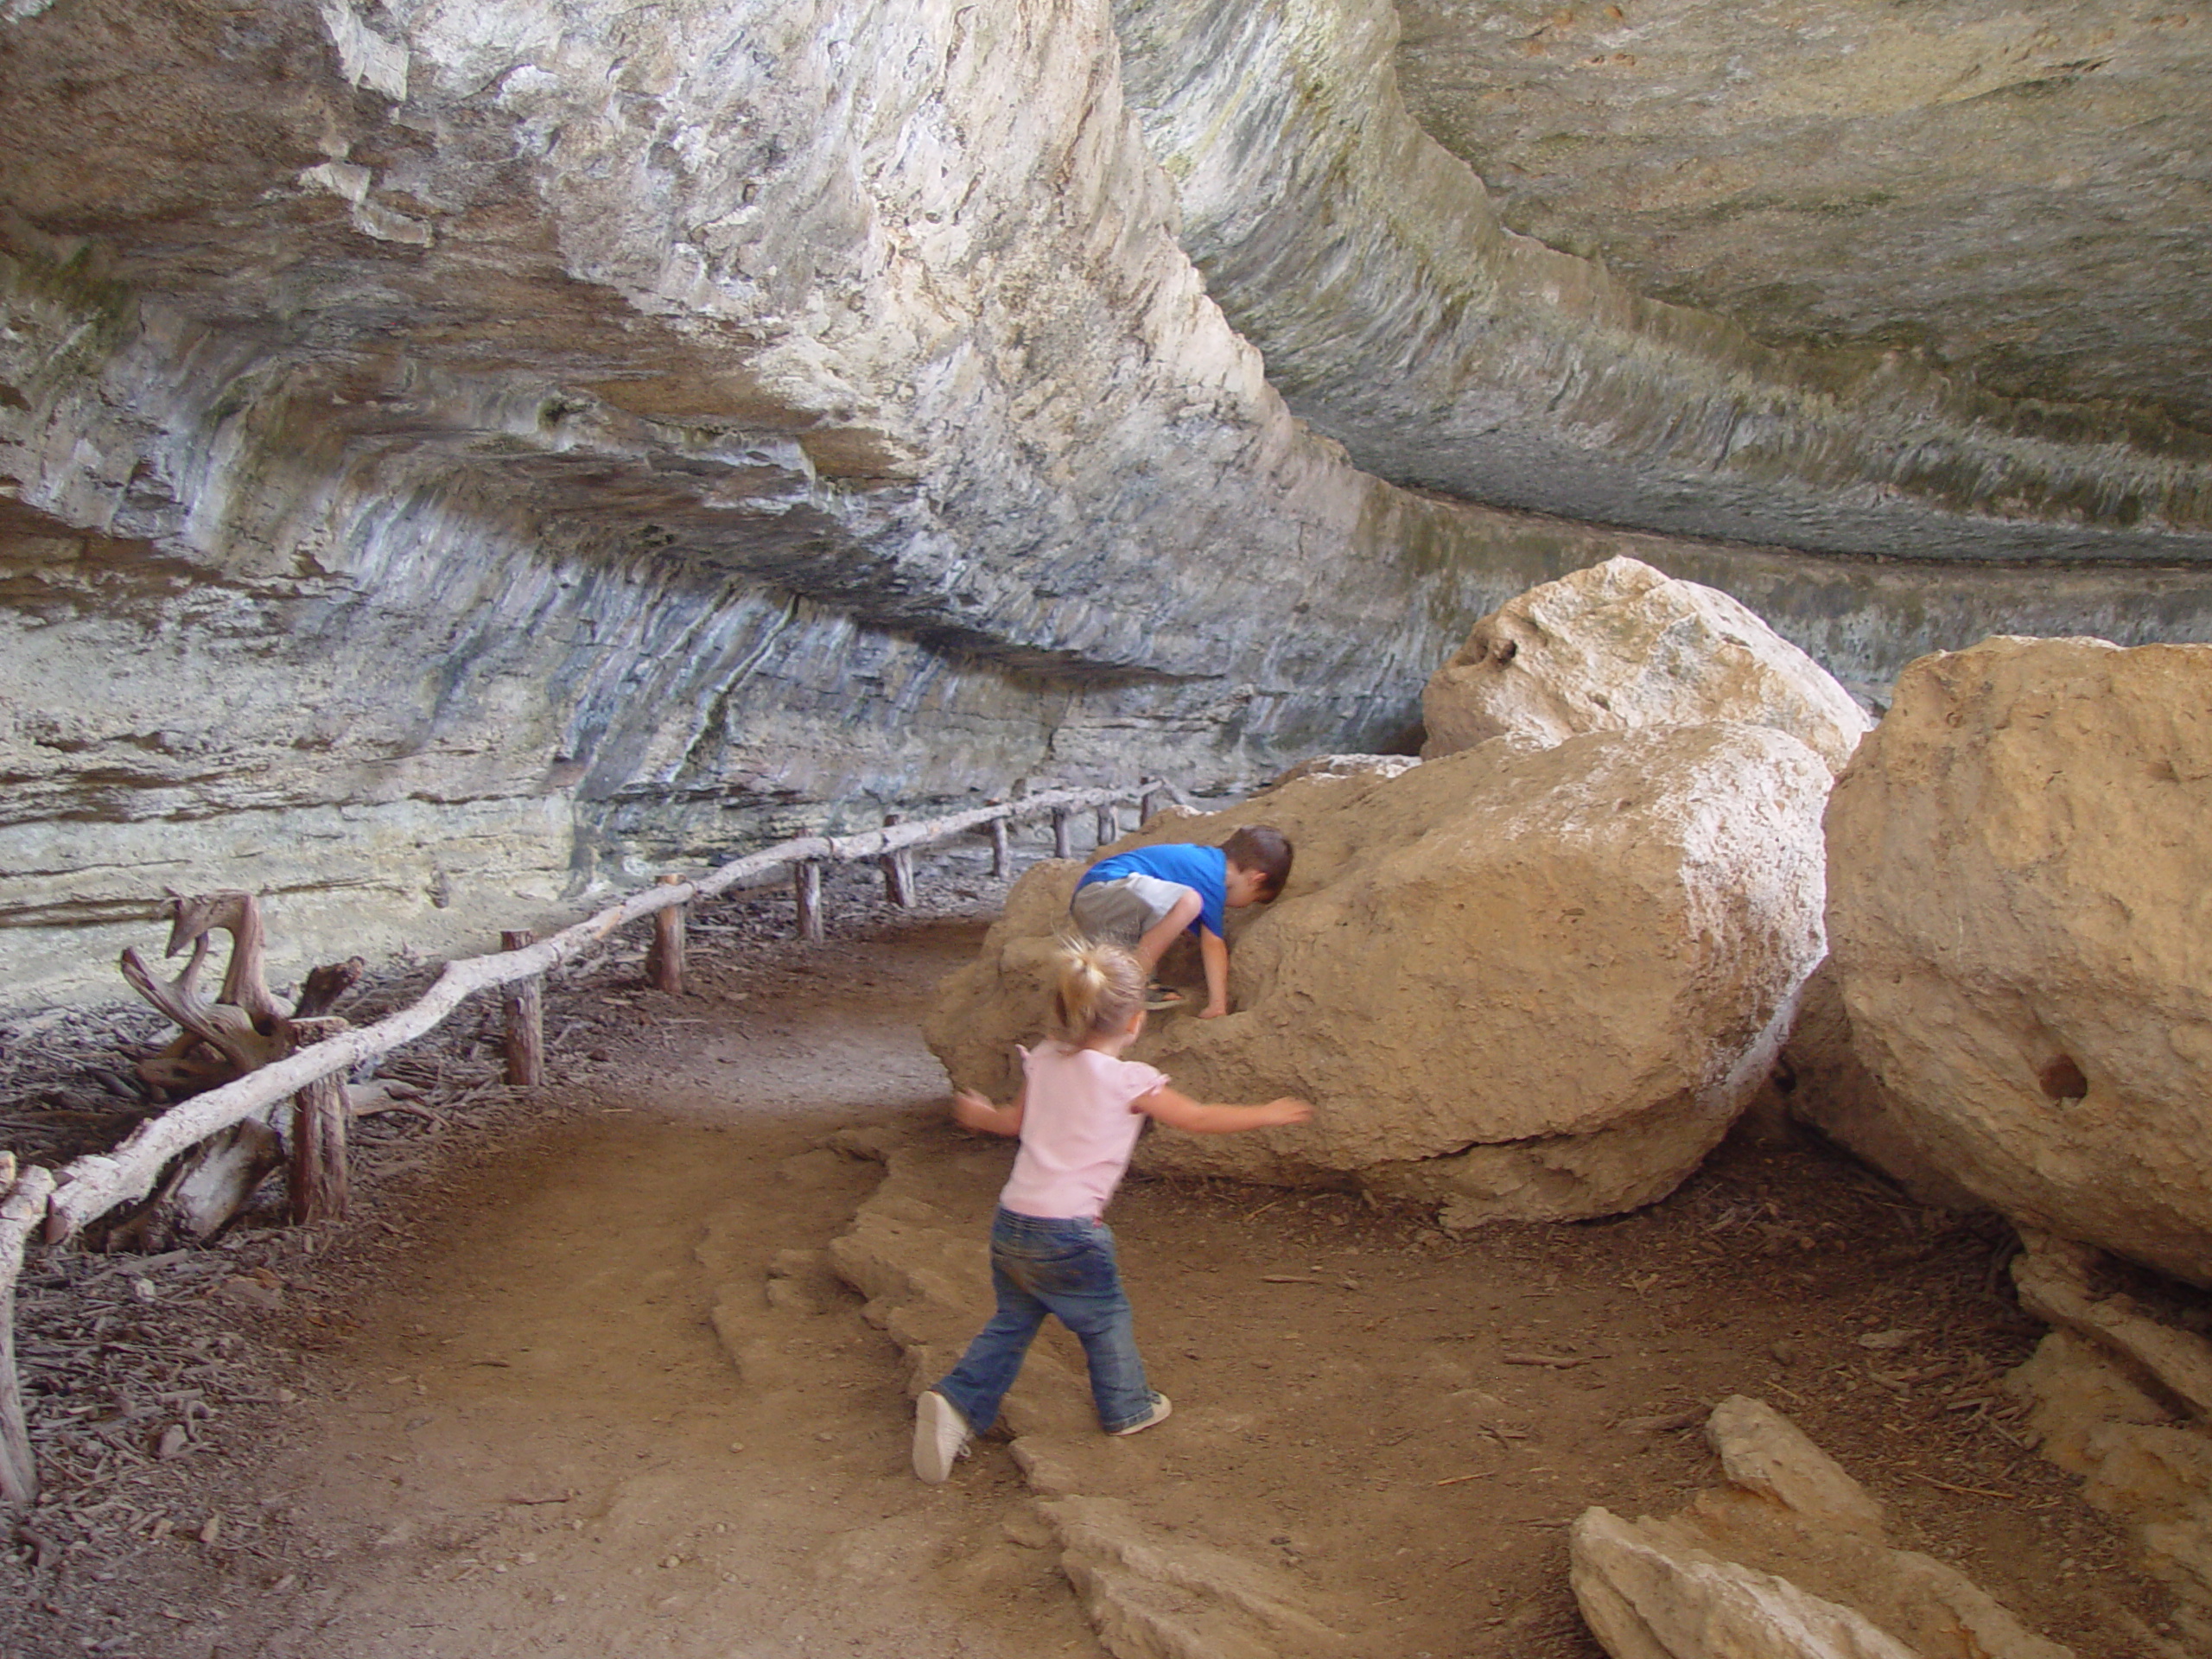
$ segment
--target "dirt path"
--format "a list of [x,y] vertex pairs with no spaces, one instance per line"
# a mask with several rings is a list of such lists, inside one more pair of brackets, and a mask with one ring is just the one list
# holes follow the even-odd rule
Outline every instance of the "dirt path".
[[454,1194],[459,1225],[408,1263],[403,1281],[362,1311],[365,1324],[299,1455],[271,1471],[304,1512],[301,1523],[346,1564],[328,1589],[296,1594],[296,1618],[251,1650],[273,1656],[532,1656],[962,1653],[992,1658],[1095,1649],[1040,1538],[1009,1542],[1019,1484],[1009,1478],[941,1494],[912,1480],[896,1352],[821,1265],[821,1253],[880,1179],[880,1168],[818,1147],[831,1129],[935,1110],[943,1080],[912,1037],[918,994],[969,941],[940,931],[909,941],[890,983],[874,951],[830,948],[809,961],[836,995],[774,995],[767,1017],[671,1045],[664,1065],[632,1065],[594,1091],[593,1106]]
[[[1671,1510],[1713,1473],[1693,1422],[1706,1404],[1741,1391],[1784,1409],[1889,1503],[1899,1541],[1944,1555],[2082,1657],[2122,1654],[2164,1605],[2108,1525],[2014,1439],[1993,1382],[2037,1335],[2003,1295],[1999,1231],[1916,1209],[1816,1147],[1733,1145],[1665,1205],[1598,1225],[1502,1228],[1457,1241],[1344,1196],[1134,1180],[1115,1209],[1147,1357],[1177,1415],[1149,1435],[1109,1443],[1066,1413],[1080,1359],[1049,1338],[1018,1391],[1025,1459],[990,1441],[938,1489],[908,1472],[910,1370],[928,1370],[985,1293],[981,1238],[1007,1154],[944,1123],[941,1074],[914,1034],[931,985],[975,948],[973,916],[703,963],[697,993],[681,1001],[629,991],[627,1034],[541,1101],[493,1159],[426,1154],[410,1201],[435,1198],[437,1225],[402,1246],[365,1218],[315,1270],[360,1287],[315,1329],[353,1328],[300,1374],[299,1399],[264,1421],[281,1450],[202,1471],[209,1507],[267,1518],[249,1548],[174,1535],[99,1541],[42,1571],[10,1659],[97,1651],[154,1659],[500,1659],[500,1656],[1027,1656],[1106,1652],[1062,1560],[1077,1494],[1122,1504],[1164,1552],[1255,1586],[1377,1659],[1597,1659],[1567,1589],[1563,1523],[1592,1502],[1625,1514]],[[905,1291],[874,1285],[872,1306],[830,1267],[890,1251],[888,1274],[938,1272],[956,1309],[931,1326]]]

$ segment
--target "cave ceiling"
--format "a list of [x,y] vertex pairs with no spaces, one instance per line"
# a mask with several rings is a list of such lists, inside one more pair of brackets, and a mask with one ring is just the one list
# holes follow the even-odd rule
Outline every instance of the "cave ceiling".
[[2212,312],[2202,302],[2202,276],[2212,264],[2212,34],[2202,7],[2095,3],[2014,6],[1967,0],[1796,0],[1761,5],[1689,0],[1466,4],[1408,0],[1396,66],[1408,106],[1427,132],[1478,172],[1511,229],[1598,260],[1652,296],[1718,313],[1777,347],[1904,347],[2007,397],[2146,405],[2199,430],[2212,429]]

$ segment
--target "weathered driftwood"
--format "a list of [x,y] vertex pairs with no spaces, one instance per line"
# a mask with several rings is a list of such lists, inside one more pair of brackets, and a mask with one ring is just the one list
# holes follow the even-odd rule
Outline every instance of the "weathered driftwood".
[[[123,971],[136,990],[182,1027],[182,1035],[162,1052],[140,1064],[141,1076],[169,1090],[197,1090],[250,1073],[346,1025],[325,1014],[365,976],[364,958],[316,967],[308,976],[296,1007],[270,991],[265,977],[265,931],[256,897],[240,889],[200,895],[171,894],[165,906],[174,918],[166,953],[173,957],[190,945],[192,959],[175,982],[161,982],[135,950],[124,952]],[[153,1201],[108,1232],[108,1249],[168,1249],[203,1242],[228,1224],[282,1157],[269,1108],[264,1108],[186,1151]],[[308,1132],[304,1154],[296,1135],[293,1210],[322,1216],[342,1212],[344,1203],[344,1126],[346,1112],[342,1080],[314,1084],[293,1109],[293,1127]],[[219,999],[210,1002],[198,993],[194,981],[217,930],[232,934],[231,957]]]
[[28,1508],[37,1497],[37,1475],[22,1405],[15,1352],[13,1326],[16,1289],[28,1237],[43,1217],[54,1180],[50,1171],[35,1166],[17,1174],[13,1154],[0,1154],[0,1504],[16,1509]]
[[[686,907],[679,903],[661,910],[653,918],[654,937],[647,956],[645,978],[651,987],[675,996],[683,994],[686,966]],[[661,886],[681,885],[681,877],[671,873],[659,877]]]
[[240,1008],[256,1026],[264,1026],[294,1012],[292,1006],[276,997],[267,987],[265,974],[265,927],[257,896],[245,890],[232,889],[188,896],[171,891],[167,908],[173,918],[172,934],[163,954],[173,959],[188,943],[195,943],[219,930],[231,932],[232,944],[217,1003]]
[[1095,845],[1103,848],[1119,838],[1120,833],[1118,806],[1113,803],[1107,803],[1096,807],[1095,820]]
[[111,1152],[79,1158],[60,1171],[49,1203],[46,1232],[49,1241],[66,1239],[106,1211],[145,1195],[168,1160],[215,1132],[296,1093],[308,1084],[410,1042],[437,1027],[469,995],[545,973],[620,928],[668,906],[709,897],[779,866],[803,861],[851,861],[937,841],[1001,819],[1097,804],[1098,799],[1125,798],[1129,790],[1050,791],[960,813],[841,837],[810,837],[791,841],[733,861],[698,882],[654,887],[524,950],[451,963],[419,1001],[369,1026],[358,1027],[194,1097],[140,1126]]
[[176,1162],[152,1200],[108,1230],[102,1245],[110,1252],[135,1251],[159,1252],[202,1243],[213,1237],[245,1206],[264,1179],[284,1161],[280,1133],[261,1115],[249,1115],[208,1135]]
[[201,1088],[250,1071],[266,1063],[275,1046],[273,1033],[258,1031],[245,1009],[211,1000],[198,991],[196,977],[211,947],[204,933],[194,944],[192,957],[175,981],[162,980],[134,947],[123,951],[120,964],[123,976],[138,995],[180,1027],[181,1035],[160,1052],[140,1062],[136,1070],[145,1082],[165,1090],[182,1091]]
[[312,969],[305,979],[294,1014],[296,1020],[326,1015],[356,987],[366,972],[365,960],[357,956],[340,963],[321,965]]
[[[143,1080],[168,1091],[189,1093],[257,1069],[294,1046],[282,1027],[291,1017],[322,1015],[352,989],[366,971],[364,958],[318,967],[308,975],[296,1008],[270,991],[265,975],[266,932],[257,897],[246,891],[232,889],[197,895],[171,893],[162,907],[173,921],[164,955],[172,959],[189,946],[192,957],[176,980],[162,980],[134,948],[123,952],[121,970],[137,994],[180,1027],[181,1035],[159,1053],[137,1063]],[[232,943],[222,986],[212,1000],[199,994],[196,981],[216,931],[229,931]]]
[[1054,857],[1059,859],[1072,858],[1074,852],[1071,826],[1072,810],[1065,806],[1053,808],[1051,815],[1054,847]]
[[994,818],[988,826],[992,849],[991,874],[994,879],[1004,879],[1010,872],[1010,838],[1007,822],[1004,817]]
[[[350,1202],[346,1140],[349,1114],[346,1085],[342,1074],[334,1074],[311,1081],[293,1097],[288,1201],[290,1218],[296,1225],[344,1218]],[[296,1045],[304,1047],[349,1029],[349,1022],[339,1017],[294,1018],[286,1026]]]
[[[505,1081],[516,1087],[535,1087],[543,1080],[544,1046],[543,1008],[543,976],[533,976],[505,986],[502,997],[505,1027]],[[531,946],[536,935],[529,929],[502,931],[502,951],[513,952]]]

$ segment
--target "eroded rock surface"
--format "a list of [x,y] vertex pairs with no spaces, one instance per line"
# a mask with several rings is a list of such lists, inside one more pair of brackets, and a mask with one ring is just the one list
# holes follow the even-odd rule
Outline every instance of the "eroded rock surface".
[[1877,1077],[1870,1071],[1853,1043],[1849,1013],[1844,1001],[1840,971],[1830,957],[1808,976],[1799,992],[1796,1012],[1776,1066],[1753,1109],[1806,1125],[1881,1170],[1923,1205],[1961,1211],[1982,1210],[1986,1203],[1957,1182],[1917,1139]]
[[1716,590],[1676,579],[1630,557],[1618,556],[1525,592],[1475,625],[1460,650],[1431,677],[1423,693],[1427,757],[1448,754],[1508,732],[1553,744],[1581,732],[1730,721],[1774,727],[1805,742],[1839,771],[1872,723],[1836,680],[1735,599]]
[[1714,1408],[1706,1431],[1731,1484],[1700,1493],[1674,1518],[1627,1522],[1599,1507],[1585,1511],[1570,1534],[1573,1584],[1588,1624],[1616,1659],[1895,1659],[1964,1650],[1995,1659],[2070,1659],[2071,1650],[2033,1633],[1956,1570],[1925,1554],[1889,1546],[1878,1505],[1851,1476],[1777,1411],[1758,1401],[1736,1395]]
[[[1544,750],[1510,740],[1424,764],[1397,777],[1308,777],[1210,817],[1166,813],[1124,842],[1224,839],[1240,823],[1272,822],[1294,838],[1297,860],[1284,896],[1231,927],[1231,1016],[1156,1018],[1133,1051],[1198,1097],[1243,1102],[1301,1094],[1320,1109],[1309,1126],[1231,1136],[1148,1136],[1139,1156],[1150,1166],[1292,1183],[1352,1185],[1439,1205],[1446,1222],[1602,1214],[1649,1202],[1671,1189],[1722,1135],[1770,1062],[1790,995],[1821,954],[1817,815],[1829,780],[1820,759],[1795,740],[1761,727],[1726,725],[1589,734]],[[1038,1039],[1053,946],[1080,865],[1039,865],[1019,881],[976,962],[948,980],[925,1033],[956,1083],[1003,1094],[1014,1043]]]
[[1986,1202],[2030,1224],[2117,1251],[2200,1284],[2212,1283],[2212,1150],[2205,1104],[2212,1096],[2212,982],[2203,966],[2212,881],[2212,648],[2171,645],[2121,650],[2098,641],[2000,639],[1914,664],[1898,681],[1897,702],[1839,781],[1827,816],[1830,937],[1859,1055],[1884,1087],[1905,1131],[1948,1175]]
[[2176,1659],[2212,1648],[2212,1344],[2199,1332],[2169,1322],[2109,1282],[2111,1264],[2096,1251],[2031,1232],[2013,1268],[2023,1307],[2056,1327],[2005,1381],[2006,1389],[2031,1407],[2026,1426],[2044,1457],[2083,1478],[2082,1498],[2132,1525],[2150,1570],[2176,1592],[2175,1620],[2188,1643],[2170,1643],[2141,1631],[2145,1649]]

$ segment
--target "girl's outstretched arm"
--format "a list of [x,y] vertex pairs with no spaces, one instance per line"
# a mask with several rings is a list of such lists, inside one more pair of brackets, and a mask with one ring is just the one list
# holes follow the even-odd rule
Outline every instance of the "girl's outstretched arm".
[[1217,1134],[1302,1123],[1312,1118],[1313,1109],[1308,1102],[1294,1097],[1282,1097],[1262,1104],[1248,1105],[1199,1103],[1164,1084],[1135,1102],[1133,1109],[1169,1126],[1195,1133]]
[[1012,1137],[1019,1135],[1022,1123],[1026,1097],[1026,1083],[1011,1104],[1004,1108],[995,1107],[986,1096],[969,1090],[956,1090],[952,1100],[952,1115],[961,1126],[974,1130]]

